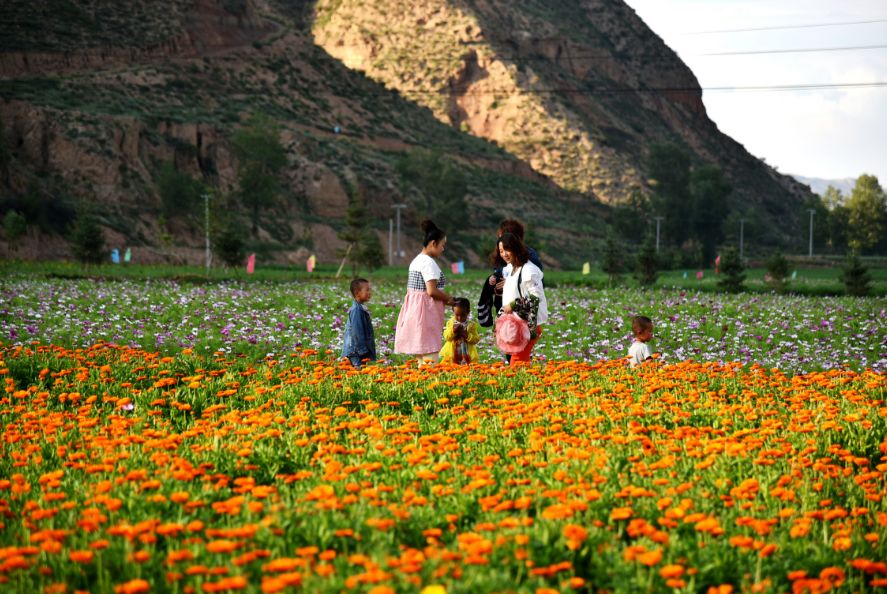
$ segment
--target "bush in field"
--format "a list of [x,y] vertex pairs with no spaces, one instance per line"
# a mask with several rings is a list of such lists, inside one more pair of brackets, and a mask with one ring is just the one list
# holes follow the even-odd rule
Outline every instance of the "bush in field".
[[788,260],[777,250],[767,261],[767,267],[766,280],[771,287],[778,292],[782,292],[786,289],[787,285],[786,279],[788,275],[790,266]]
[[871,287],[871,277],[867,268],[862,262],[856,252],[851,252],[842,271],[841,279],[845,286],[846,294],[854,296],[864,296],[868,295]]
[[620,274],[622,270],[622,265],[620,251],[615,241],[612,237],[608,237],[605,244],[602,265],[602,269],[608,276],[608,282],[611,286],[619,281]]
[[648,286],[652,286],[656,282],[658,275],[658,263],[655,245],[652,236],[648,235],[645,239],[637,258],[637,278],[641,285]]
[[357,278],[361,266],[366,266],[371,272],[384,265],[385,255],[377,234],[369,225],[367,210],[364,199],[358,188],[352,187],[349,192],[349,204],[346,214],[346,228],[338,234],[339,239],[346,241],[347,247],[341,253],[351,263],[352,277]]
[[736,248],[728,248],[723,255],[720,267],[720,274],[717,285],[720,290],[732,293],[739,293],[744,289],[745,270]]
[[23,237],[27,230],[27,222],[24,216],[15,210],[11,210],[5,216],[3,220],[3,228],[5,237],[11,251],[16,254],[18,247],[18,240]]
[[71,240],[73,256],[79,261],[85,264],[99,264],[105,260],[106,254],[105,238],[102,229],[95,216],[89,213],[81,213],[75,221],[71,230]]
[[220,228],[214,238],[214,251],[225,265],[229,267],[236,267],[242,265],[245,255],[245,243],[243,238],[245,231],[242,226],[231,220],[222,223]]
[[161,198],[164,213],[167,218],[179,217],[186,218],[195,213],[202,204],[202,194],[206,190],[202,183],[186,174],[176,169],[173,163],[165,161],[157,175],[156,181]]

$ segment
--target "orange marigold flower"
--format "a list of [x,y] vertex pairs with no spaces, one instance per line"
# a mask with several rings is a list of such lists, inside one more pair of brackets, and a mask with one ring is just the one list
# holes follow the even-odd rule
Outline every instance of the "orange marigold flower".
[[89,563],[93,561],[94,555],[93,551],[80,550],[70,551],[69,557],[72,562],[79,563]]
[[637,556],[637,561],[643,565],[649,566],[653,566],[658,564],[662,559],[663,554],[661,549],[656,549],[656,550],[643,553]]
[[616,521],[629,519],[633,514],[633,509],[629,507],[623,507],[619,508],[614,508],[611,510],[610,517],[611,520]]
[[834,587],[839,587],[845,582],[845,572],[841,569],[835,566],[824,568],[819,575],[820,580],[827,581]]
[[150,591],[150,585],[145,579],[135,579],[116,586],[114,588],[115,593],[120,594],[142,594]]
[[680,578],[684,574],[685,570],[684,566],[673,564],[669,564],[661,568],[659,572],[660,576],[664,579]]

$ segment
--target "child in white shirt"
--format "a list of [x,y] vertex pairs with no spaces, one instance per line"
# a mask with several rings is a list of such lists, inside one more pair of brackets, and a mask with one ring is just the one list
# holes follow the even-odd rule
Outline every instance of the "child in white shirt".
[[632,329],[635,339],[629,350],[627,359],[631,367],[633,368],[647,360],[654,358],[654,354],[648,342],[653,338],[653,324],[650,318],[643,316],[635,316],[632,320]]

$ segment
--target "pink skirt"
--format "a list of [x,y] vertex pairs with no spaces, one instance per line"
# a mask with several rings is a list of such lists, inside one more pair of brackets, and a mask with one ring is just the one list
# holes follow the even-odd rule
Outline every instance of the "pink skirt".
[[395,336],[395,353],[417,355],[424,355],[439,352],[442,346],[442,335],[445,322],[445,307],[443,302],[436,301],[429,296],[427,292],[408,289],[406,297],[398,317]]

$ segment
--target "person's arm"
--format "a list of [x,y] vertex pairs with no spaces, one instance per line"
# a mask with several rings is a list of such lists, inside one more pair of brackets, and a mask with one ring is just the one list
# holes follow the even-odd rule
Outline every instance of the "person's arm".
[[427,294],[435,300],[444,302],[447,305],[452,305],[453,299],[449,295],[438,288],[438,280],[430,280],[425,282]]
[[479,327],[477,323],[472,321],[468,324],[465,341],[469,344],[475,345],[480,341]]
[[447,323],[444,330],[443,337],[446,342],[451,342],[457,339],[456,335],[454,323],[452,317]]

